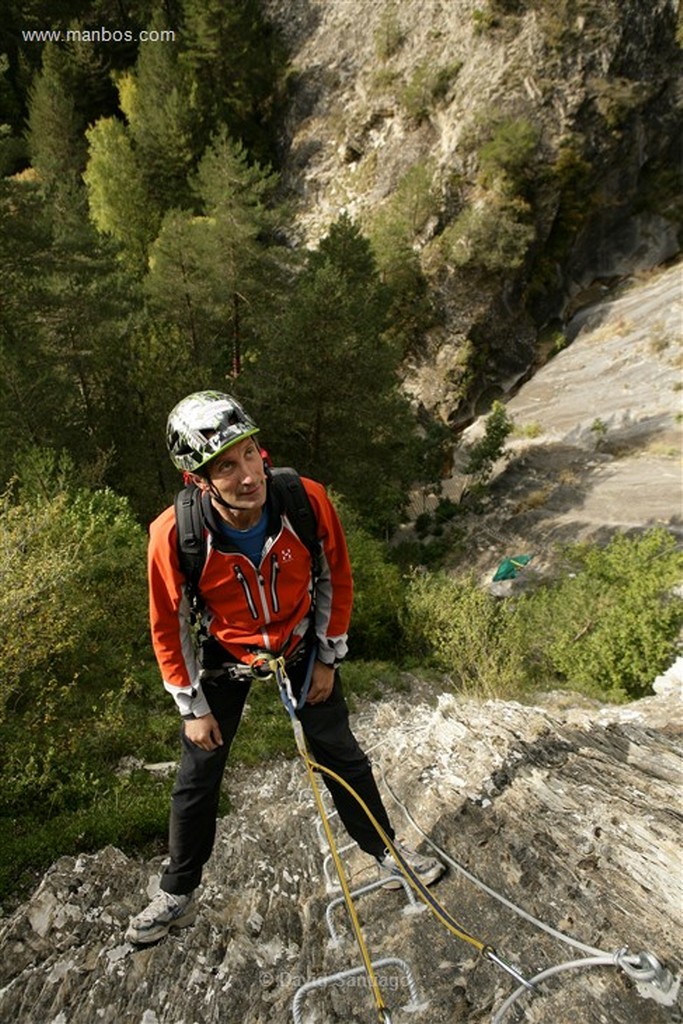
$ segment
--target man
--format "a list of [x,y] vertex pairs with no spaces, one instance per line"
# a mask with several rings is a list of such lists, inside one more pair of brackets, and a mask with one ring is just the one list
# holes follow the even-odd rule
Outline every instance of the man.
[[[351,732],[337,668],[346,653],[352,602],[352,579],[345,538],[336,513],[321,484],[301,478],[316,519],[319,553],[315,584],[311,551],[296,533],[283,507],[279,506],[255,436],[259,428],[230,395],[208,391],[189,395],[174,408],[168,419],[167,442],[173,463],[199,488],[207,546],[199,586],[203,615],[203,636],[197,658],[191,628],[191,610],[179,558],[174,507],[166,509],[151,526],[149,553],[150,610],[153,645],[167,691],[173,694],[182,716],[182,755],[172,796],[169,834],[170,860],[160,880],[160,890],[146,909],[131,920],[125,938],[137,944],[150,943],[191,922],[197,912],[193,895],[213,847],[220,788],[227,757],[251,685],[251,662],[264,650],[284,656],[295,696],[309,690],[298,715],[313,759],[336,772],[359,794],[393,842],[395,835],[381,800],[369,762]],[[343,824],[362,849],[375,858],[390,887],[399,869],[356,801],[339,783],[326,781]],[[426,885],[436,880],[446,870],[439,860],[419,855],[401,845],[401,852]]]

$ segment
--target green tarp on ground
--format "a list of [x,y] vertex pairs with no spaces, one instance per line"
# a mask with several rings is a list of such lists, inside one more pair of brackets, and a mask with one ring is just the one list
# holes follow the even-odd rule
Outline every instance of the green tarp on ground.
[[517,555],[506,557],[500,564],[493,577],[493,582],[516,578],[522,568],[527,565],[533,556],[531,555]]

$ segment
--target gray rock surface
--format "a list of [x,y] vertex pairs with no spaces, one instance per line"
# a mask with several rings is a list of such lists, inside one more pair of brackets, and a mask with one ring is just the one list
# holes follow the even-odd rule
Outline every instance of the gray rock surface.
[[[505,554],[533,552],[532,572],[548,562],[557,543],[591,539],[606,539],[616,530],[641,529],[661,525],[683,538],[683,474],[681,464],[681,442],[683,434],[683,267],[680,263],[632,281],[575,317],[572,341],[518,390],[505,406],[516,427],[495,470],[486,514],[476,517],[467,546],[468,560],[490,575]],[[462,473],[467,447],[483,437],[486,417],[482,416],[464,432],[452,474],[444,483],[444,494],[457,501],[467,481]],[[420,510],[420,496],[415,497],[413,509]]]
[[[663,202],[661,189],[647,178],[657,165],[674,169],[680,162],[681,111],[679,102],[680,54],[675,42],[676,0],[629,0],[583,4],[580,12],[566,4],[494,4],[466,0],[265,0],[265,9],[281,29],[290,48],[293,71],[281,147],[283,185],[294,210],[296,240],[313,247],[343,211],[367,229],[376,213],[390,202],[409,168],[430,167],[437,211],[415,225],[414,247],[444,320],[417,343],[404,367],[404,384],[412,399],[459,428],[481,408],[492,383],[500,386],[511,373],[524,373],[534,361],[538,326],[549,319],[568,316],[580,292],[598,278],[625,276],[660,264],[680,252],[678,215]],[[534,199],[535,244],[523,267],[473,274],[438,259],[438,238],[467,204],[490,202],[477,179],[478,153],[492,121],[507,119],[531,121],[541,132],[539,176],[544,179]],[[445,73],[449,83],[438,98],[426,94],[422,116],[415,117],[404,101],[426,70]],[[589,176],[576,193],[571,172],[553,172],[571,154],[580,154]],[[472,345],[486,364],[463,389],[463,361]],[[548,291],[535,307],[527,293],[536,290],[541,263]],[[567,204],[573,210],[571,240],[561,213]],[[383,50],[377,40],[393,35],[395,44]],[[580,209],[590,210],[590,217],[576,219]]]
[[[435,693],[413,677],[411,694],[360,710],[355,727],[374,758],[397,829],[413,845],[423,837],[390,794],[397,794],[413,821],[462,867],[544,923],[600,950],[650,951],[676,975],[681,969],[680,814],[680,678],[671,677],[657,695],[626,707],[603,707],[566,694],[551,694],[535,707],[495,701],[478,702]],[[332,942],[324,917],[331,899],[315,815],[301,763],[280,761],[264,769],[233,769],[228,779],[235,810],[220,822],[215,852],[205,876],[197,923],[149,948],[137,950],[122,939],[127,919],[155,891],[161,862],[136,862],[112,847],[92,856],[59,859],[29,901],[5,921],[1,936],[0,1019],[25,1024],[286,1024],[295,992],[306,981],[359,965],[343,908],[330,911],[339,942]],[[379,891],[358,898],[361,921],[373,958],[398,957],[409,963],[425,1007],[411,1014],[408,982],[393,966],[377,971],[394,1022],[488,1022],[516,987],[514,980],[441,927],[429,911],[411,913],[403,893]],[[505,1013],[504,1024],[522,1019],[557,1024],[667,1024],[680,1019],[681,1004],[655,987],[640,985],[612,966],[567,972],[550,979]],[[585,956],[502,905],[453,868],[433,891],[468,932],[491,944],[529,977],[550,966]],[[300,1006],[304,1024],[359,1024],[375,1019],[370,993],[358,978],[307,995]],[[375,867],[355,848],[343,854],[354,888],[374,879]]]

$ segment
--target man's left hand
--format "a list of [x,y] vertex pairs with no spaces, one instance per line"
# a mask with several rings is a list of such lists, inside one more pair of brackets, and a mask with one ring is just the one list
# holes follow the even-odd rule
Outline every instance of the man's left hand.
[[318,704],[327,700],[331,694],[333,689],[335,673],[334,667],[316,660],[313,667],[310,688],[306,700],[306,704]]

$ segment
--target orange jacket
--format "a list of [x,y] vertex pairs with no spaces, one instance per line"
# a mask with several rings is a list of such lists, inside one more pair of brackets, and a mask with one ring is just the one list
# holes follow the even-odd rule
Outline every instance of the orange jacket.
[[[255,650],[265,650],[291,655],[311,625],[315,628],[318,659],[331,665],[343,658],[347,650],[347,637],[352,605],[352,576],[344,534],[336,513],[321,483],[301,478],[318,522],[317,535],[321,543],[321,573],[317,581],[314,619],[311,623],[312,569],[310,552],[294,531],[286,515],[280,516],[268,500],[268,529],[260,564],[257,568],[247,556],[234,549],[218,527],[215,511],[206,498],[202,504],[206,526],[207,556],[198,586],[205,610],[203,620],[207,632],[226,649],[226,660],[249,663]],[[151,525],[148,563],[152,641],[166,689],[172,693],[182,713],[200,716],[210,711],[202,690],[190,618],[190,608],[179,563],[174,507],[170,506]]]

